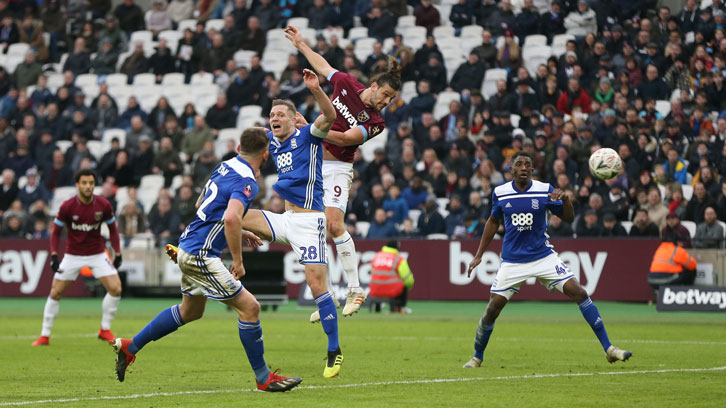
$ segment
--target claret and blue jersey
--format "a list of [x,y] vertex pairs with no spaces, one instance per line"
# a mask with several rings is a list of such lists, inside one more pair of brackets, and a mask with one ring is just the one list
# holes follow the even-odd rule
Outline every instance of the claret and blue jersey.
[[547,210],[558,216],[563,213],[563,204],[561,200],[551,201],[548,195],[554,190],[550,184],[532,180],[528,188],[522,191],[518,190],[513,181],[494,188],[492,211],[491,215],[504,220],[505,232],[502,251],[502,261],[513,263],[523,263],[535,261],[554,253],[553,246],[548,242],[549,237],[546,233],[547,223]]
[[323,151],[321,138],[313,134],[313,125],[311,124],[296,130],[292,135],[281,141],[273,135],[271,131],[267,130],[270,140],[270,152],[278,171],[278,181],[273,185],[273,189],[284,199],[302,208],[319,211],[324,211],[323,200],[323,186],[322,167]]
[[224,228],[224,215],[230,199],[236,199],[242,202],[245,208],[245,213],[256,196],[259,190],[252,167],[241,157],[237,156],[218,165],[212,173],[205,186],[203,199],[197,211],[195,219],[187,227],[180,239],[180,248],[188,253],[204,257],[219,257],[220,253],[227,245],[226,238],[223,232]]

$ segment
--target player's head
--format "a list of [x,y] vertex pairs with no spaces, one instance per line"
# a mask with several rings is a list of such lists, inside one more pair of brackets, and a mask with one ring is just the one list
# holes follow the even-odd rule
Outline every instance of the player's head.
[[261,162],[260,167],[262,167],[269,156],[269,139],[264,129],[260,127],[252,127],[254,128],[249,128],[243,131],[237,148],[240,155],[250,158],[261,158]]
[[270,127],[275,137],[282,138],[287,136],[292,133],[295,123],[296,109],[293,103],[286,100],[276,99],[273,100],[270,115]]
[[391,103],[401,88],[402,84],[401,77],[401,66],[395,58],[389,56],[389,66],[388,71],[373,78],[370,85],[371,93],[370,99],[367,103],[369,107],[381,110]]
[[386,247],[392,248],[397,250],[400,248],[400,244],[398,240],[391,240],[387,242]]
[[519,184],[527,184],[530,182],[533,171],[534,158],[532,154],[523,151],[519,151],[513,155],[512,160],[511,168],[510,170],[514,181]]
[[81,169],[75,173],[74,179],[78,190],[79,195],[82,199],[87,200],[92,197],[96,182],[96,175],[94,171],[90,169]]

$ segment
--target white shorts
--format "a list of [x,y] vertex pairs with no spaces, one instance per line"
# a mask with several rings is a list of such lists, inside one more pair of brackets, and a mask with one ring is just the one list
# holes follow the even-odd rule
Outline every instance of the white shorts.
[[100,278],[116,274],[118,273],[114,267],[108,255],[104,252],[99,254],[83,256],[79,255],[65,254],[59,266],[59,270],[54,275],[54,279],[58,280],[75,281],[80,273],[81,268],[86,267],[91,268],[94,278]]
[[201,257],[194,255],[188,253],[179,248],[177,258],[179,267],[182,273],[181,284],[181,290],[184,295],[191,296],[199,296],[203,295],[209,298],[217,300],[224,300],[234,298],[243,288],[242,284],[232,275],[222,262],[220,258],[214,257]]
[[262,213],[268,221],[272,234],[272,242],[290,245],[297,256],[300,264],[326,264],[326,218],[324,212],[307,212],[299,213],[288,211],[282,214],[278,214],[263,210]]
[[345,213],[349,197],[349,193],[353,178],[353,167],[352,163],[328,160],[324,160],[322,165],[323,187],[324,192],[323,203],[325,207],[333,207],[338,208]]
[[565,263],[560,259],[556,253],[535,261],[526,263],[516,263],[502,262],[501,266],[497,273],[495,280],[491,287],[490,292],[503,296],[509,299],[516,293],[518,293],[521,286],[527,279],[535,277],[550,291],[556,289],[562,292],[565,283],[574,276]]

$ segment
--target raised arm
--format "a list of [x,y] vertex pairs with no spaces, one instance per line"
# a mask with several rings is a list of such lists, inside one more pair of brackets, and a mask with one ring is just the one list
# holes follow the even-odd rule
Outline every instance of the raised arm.
[[334,71],[335,71],[321,55],[312,50],[308,44],[302,39],[302,36],[297,28],[289,25],[285,30],[285,37],[292,42],[292,43],[305,57],[318,74],[323,75],[326,79]]
[[323,132],[328,133],[336,117],[335,109],[332,103],[320,86],[318,76],[313,71],[306,69],[303,71],[304,77],[304,82],[313,95],[317,103],[320,107],[323,114],[317,117],[314,123],[315,128]]
[[330,130],[327,137],[325,139],[326,142],[332,143],[341,146],[356,146],[364,143],[367,139],[366,135],[360,125],[344,132]]
[[500,226],[500,219],[494,216],[490,216],[487,221],[485,227],[479,247],[476,254],[474,258],[470,263],[467,273],[467,277],[469,277],[472,271],[480,264],[483,254],[490,243],[493,239]]

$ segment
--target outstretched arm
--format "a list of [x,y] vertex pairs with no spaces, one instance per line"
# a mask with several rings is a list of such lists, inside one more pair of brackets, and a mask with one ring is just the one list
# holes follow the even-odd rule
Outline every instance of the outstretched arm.
[[335,71],[321,55],[312,50],[308,44],[302,39],[302,36],[297,28],[289,25],[285,30],[285,37],[292,42],[292,43],[305,57],[318,74],[323,75],[326,79],[334,71]]
[[336,113],[331,101],[320,86],[318,76],[311,70],[306,69],[303,71],[304,77],[304,82],[313,95],[317,103],[320,107],[323,114],[317,117],[314,123],[315,128],[323,132],[327,133],[330,129],[336,117]]
[[479,247],[476,254],[474,258],[470,263],[467,273],[467,277],[469,277],[474,269],[479,265],[484,252],[490,243],[493,239],[500,226],[500,219],[494,216],[490,216],[487,221],[485,227]]

